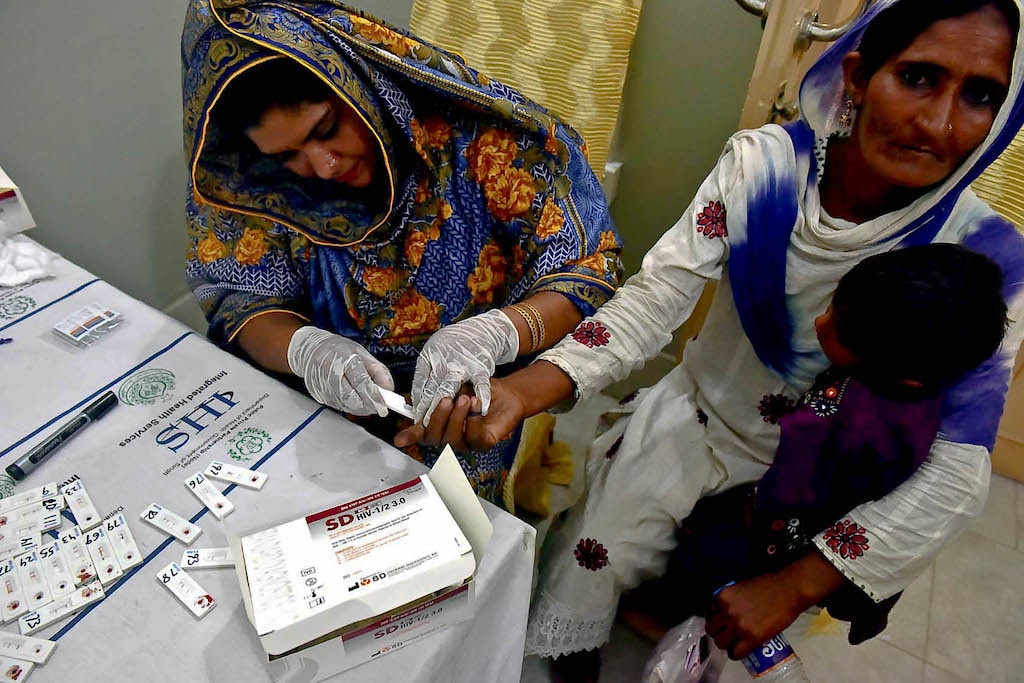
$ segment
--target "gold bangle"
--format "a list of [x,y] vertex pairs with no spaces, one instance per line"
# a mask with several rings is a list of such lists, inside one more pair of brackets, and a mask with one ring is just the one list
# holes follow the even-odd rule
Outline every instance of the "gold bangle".
[[536,323],[531,313],[524,303],[520,303],[510,305],[510,308],[518,313],[525,321],[530,331],[531,343],[531,347],[525,352],[528,354],[533,352],[539,345],[539,331]]
[[533,315],[538,329],[538,339],[534,347],[535,350],[543,347],[546,337],[546,330],[544,322],[540,312],[536,307],[527,301],[522,301],[522,305],[526,307]]

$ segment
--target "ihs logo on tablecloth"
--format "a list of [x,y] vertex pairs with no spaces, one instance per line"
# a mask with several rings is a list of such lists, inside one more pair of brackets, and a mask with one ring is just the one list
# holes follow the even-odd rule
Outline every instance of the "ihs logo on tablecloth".
[[248,462],[263,451],[271,442],[271,437],[267,432],[255,427],[247,427],[238,432],[230,438],[227,452],[230,458],[240,462]]
[[118,389],[118,396],[122,403],[130,405],[154,405],[158,401],[166,402],[172,398],[172,393],[175,388],[175,375],[167,370],[155,368],[143,370],[128,378]]
[[0,319],[9,320],[20,316],[37,307],[37,302],[31,297],[24,295],[17,295],[4,299],[0,299]]
[[7,474],[0,474],[0,499],[9,497],[14,493],[16,481]]

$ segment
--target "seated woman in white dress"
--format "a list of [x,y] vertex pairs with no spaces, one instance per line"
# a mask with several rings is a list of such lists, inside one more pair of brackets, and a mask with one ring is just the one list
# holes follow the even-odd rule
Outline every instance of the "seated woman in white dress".
[[[1002,269],[1011,326],[998,353],[946,392],[939,434],[927,459],[908,480],[880,499],[856,507],[835,521],[850,531],[846,540],[815,538],[815,550],[777,572],[733,585],[718,595],[716,609],[726,616],[716,642],[738,658],[787,627],[799,613],[847,585],[880,602],[904,589],[984,504],[990,473],[989,460],[1015,356],[1024,334],[1024,238],[977,197],[968,187],[1008,144],[1024,121],[1019,7],[1003,0],[898,0],[876,3],[857,26],[821,57],[801,83],[799,121],[736,133],[683,216],[646,255],[642,268],[609,302],[531,366],[493,383],[490,413],[466,421],[466,439],[480,447],[507,434],[522,418],[548,409],[570,397],[586,398],[628,375],[663,348],[692,311],[706,281],[721,282],[700,338],[687,345],[682,363],[654,387],[629,403],[633,414],[593,442],[587,468],[588,493],[545,544],[527,639],[528,652],[555,657],[597,648],[607,640],[621,593],[663,572],[679,525],[700,498],[762,477],[779,445],[778,409],[804,394],[827,364],[812,321],[825,310],[841,277],[861,260],[881,252],[935,242],[957,243],[992,258]],[[582,681],[596,674],[577,659],[570,668]]]

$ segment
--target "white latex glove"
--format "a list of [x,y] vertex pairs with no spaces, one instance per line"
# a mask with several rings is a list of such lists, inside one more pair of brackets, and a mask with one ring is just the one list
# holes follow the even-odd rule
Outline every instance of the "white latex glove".
[[388,408],[378,387],[394,390],[394,381],[388,368],[375,358],[360,344],[344,337],[310,326],[305,326],[296,331],[290,340],[287,356],[291,371],[304,379],[305,385],[314,399],[321,403],[345,412],[362,416],[376,414],[382,417],[387,415]]
[[496,366],[511,362],[517,358],[519,350],[519,334],[514,324],[502,311],[495,309],[438,330],[425,344],[417,362],[412,385],[412,401],[417,421],[426,426],[437,405],[445,398],[453,398],[465,382],[470,382],[482,405],[482,414],[486,415],[489,407],[491,395],[489,378],[494,374]]

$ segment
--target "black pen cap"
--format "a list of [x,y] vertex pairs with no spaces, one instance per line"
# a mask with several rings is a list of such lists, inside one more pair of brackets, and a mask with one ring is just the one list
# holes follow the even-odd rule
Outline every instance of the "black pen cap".
[[97,400],[84,409],[83,413],[88,416],[90,420],[96,420],[101,417],[119,402],[116,394],[112,392],[108,391]]

